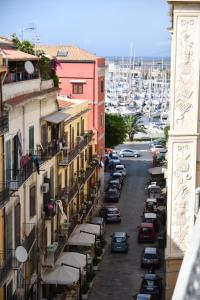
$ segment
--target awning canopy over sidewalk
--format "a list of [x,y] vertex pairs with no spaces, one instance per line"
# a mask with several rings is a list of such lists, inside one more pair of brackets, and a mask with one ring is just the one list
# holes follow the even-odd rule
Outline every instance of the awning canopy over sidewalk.
[[62,266],[56,266],[52,269],[45,272],[42,276],[42,278],[43,284],[47,284],[64,285],[71,286],[78,282],[80,274],[78,269],[73,268],[68,266],[60,265]]
[[153,167],[155,168],[151,168],[147,171],[152,175],[160,175],[164,174],[165,170],[165,168],[161,167]]

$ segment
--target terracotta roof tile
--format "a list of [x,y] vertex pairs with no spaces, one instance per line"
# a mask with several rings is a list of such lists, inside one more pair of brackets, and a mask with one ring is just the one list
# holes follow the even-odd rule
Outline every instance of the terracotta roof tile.
[[2,52],[8,60],[15,60],[13,61],[20,60],[38,60],[40,59],[36,56],[26,53],[23,52],[19,50],[15,49],[2,49]]
[[[37,45],[37,50],[42,50],[48,55],[56,58],[61,61],[95,61],[97,58],[97,56],[90,53],[76,46],[70,45],[52,45],[54,46],[48,45],[39,45],[38,47]],[[61,53],[60,54],[60,55],[57,54]],[[66,57],[65,55],[66,53]]]
[[60,108],[62,108],[60,109],[65,108],[70,106],[74,103],[64,100],[58,100],[60,99],[57,100],[59,107]]

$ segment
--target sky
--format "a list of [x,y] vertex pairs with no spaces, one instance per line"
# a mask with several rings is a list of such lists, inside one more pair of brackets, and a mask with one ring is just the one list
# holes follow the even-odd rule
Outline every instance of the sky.
[[0,35],[9,37],[14,31],[20,38],[23,31],[23,38],[34,41],[39,44],[55,44],[76,45],[90,52],[100,56],[128,56],[135,53],[135,56],[170,56],[170,35],[167,30],[169,26],[168,5],[166,0],[56,0],[0,0],[1,17],[0,20]]

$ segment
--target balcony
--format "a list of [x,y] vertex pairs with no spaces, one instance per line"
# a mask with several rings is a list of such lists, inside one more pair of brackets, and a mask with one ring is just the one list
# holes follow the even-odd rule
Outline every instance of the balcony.
[[65,166],[69,165],[72,160],[78,155],[79,155],[84,148],[85,147],[91,142],[92,138],[92,131],[87,131],[89,132],[85,132],[85,133],[83,136],[79,136],[77,140],[77,144],[73,149],[69,150],[63,150],[63,157],[59,162],[59,166]]
[[96,160],[94,160],[90,162],[90,164],[86,169],[84,177],[84,182],[88,182],[87,181],[94,172],[95,171],[97,166],[98,166],[98,161]]
[[48,199],[46,202],[44,199],[44,218],[47,220],[51,220],[56,214],[56,203],[54,199],[52,200],[53,199]]
[[15,255],[15,251],[13,248],[12,250],[0,251],[0,287],[2,287],[8,275],[8,273],[12,270],[16,270],[18,267],[19,269],[19,262],[16,260]]
[[27,251],[29,253],[32,247],[36,240],[36,225],[33,223],[24,223],[24,230],[25,238],[23,244],[23,245]]
[[57,191],[57,198],[60,200],[65,201],[63,202],[67,204],[75,197],[79,190],[79,186],[77,182],[74,182],[70,187],[66,187],[62,189],[58,188]]
[[2,88],[3,96],[3,100],[5,101],[11,99],[15,97],[20,96],[23,94],[27,94],[40,91],[40,84],[41,80],[39,79],[30,79],[28,80],[18,81],[12,80],[6,81],[8,82],[4,84]]
[[6,133],[9,129],[9,119],[8,114],[7,112],[3,112],[1,113],[0,114],[0,134],[2,134]]
[[0,208],[4,207],[5,204],[7,204],[5,203],[9,201],[9,196],[10,198],[11,193],[9,189],[9,187],[4,184],[3,185],[1,184],[0,199]]

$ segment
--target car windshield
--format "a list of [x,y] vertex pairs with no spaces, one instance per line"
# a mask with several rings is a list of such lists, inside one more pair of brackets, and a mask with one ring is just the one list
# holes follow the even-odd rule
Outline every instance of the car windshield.
[[145,280],[144,278],[144,283],[142,283],[146,286],[150,287],[154,287],[155,285],[155,281],[149,280]]
[[152,232],[153,231],[149,228],[142,228],[143,233],[146,234],[151,234]]
[[145,259],[156,259],[157,258],[156,254],[152,253],[145,253],[144,256]]
[[107,214],[110,215],[115,214],[119,214],[119,211],[117,210],[111,210],[113,211],[108,211]]
[[110,195],[116,195],[117,193],[117,191],[115,190],[109,190],[108,193]]
[[125,242],[125,238],[123,237],[113,237],[113,242],[117,243],[121,243]]

